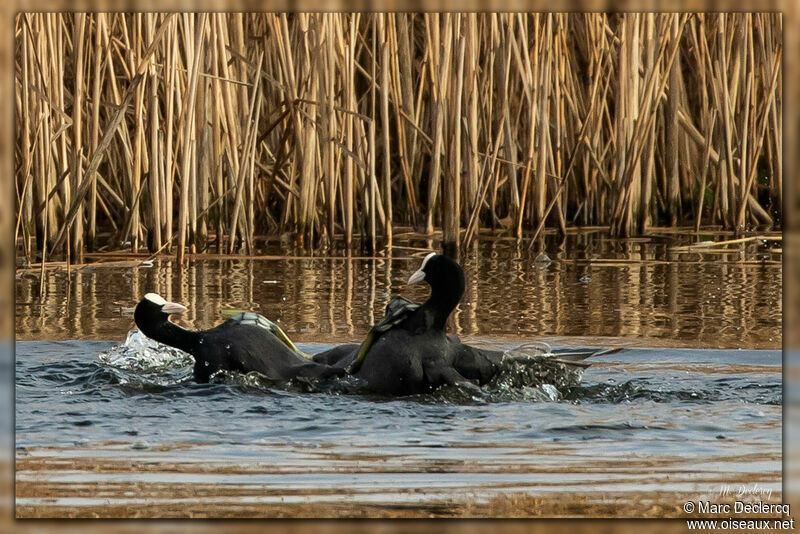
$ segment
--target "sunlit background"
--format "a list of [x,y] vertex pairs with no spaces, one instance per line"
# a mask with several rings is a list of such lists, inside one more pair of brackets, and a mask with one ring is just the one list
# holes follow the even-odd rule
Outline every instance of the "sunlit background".
[[[461,2],[424,3],[420,2],[360,2],[346,6],[374,10],[387,9],[410,10],[459,9],[526,10],[662,10],[673,11],[696,10],[777,10],[784,12],[784,119],[786,230],[784,240],[784,337],[785,359],[784,497],[795,510],[800,510],[800,390],[800,286],[798,258],[800,251],[800,199],[796,195],[798,110],[796,103],[800,97],[799,71],[800,29],[797,1],[680,1],[666,2],[644,1],[617,1]],[[344,2],[276,2],[263,4],[250,2],[127,2],[123,4],[100,2],[61,3],[57,2],[12,2],[1,8],[7,35],[0,43],[0,63],[7,73],[0,84],[0,109],[5,120],[0,131],[0,155],[5,166],[3,176],[6,194],[0,196],[0,232],[8,236],[0,253],[0,310],[0,375],[4,380],[0,389],[5,408],[0,411],[0,468],[2,504],[0,529],[12,528],[31,532],[48,531],[52,529],[86,530],[86,525],[62,522],[13,522],[13,401],[14,277],[13,266],[14,186],[12,181],[14,160],[13,106],[13,16],[18,10],[93,9],[157,9],[296,10],[341,9]],[[490,529],[511,532],[551,532],[555,529],[594,533],[640,531],[646,528],[653,532],[686,532],[684,520],[667,522],[583,522],[575,526],[564,521],[529,521],[497,522],[477,521],[433,522],[417,521],[396,523],[339,521],[322,523],[302,522],[235,523],[235,530],[263,532],[264,527],[291,531],[356,532],[387,532],[443,529],[469,533]],[[123,532],[142,532],[145,528],[161,532],[183,530],[190,526],[197,531],[218,531],[222,526],[218,523],[157,523],[106,522],[92,527]],[[233,524],[224,530],[233,530]]]

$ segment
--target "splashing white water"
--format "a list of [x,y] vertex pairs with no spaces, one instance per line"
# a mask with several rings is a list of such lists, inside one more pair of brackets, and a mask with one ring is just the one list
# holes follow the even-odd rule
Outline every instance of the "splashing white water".
[[554,385],[545,383],[538,388],[548,396],[549,400],[554,401],[554,402],[562,399],[562,394]]
[[145,373],[158,373],[193,365],[194,361],[191,355],[148,338],[137,329],[129,331],[125,342],[99,354],[99,358],[103,363],[116,368]]
[[554,354],[550,345],[544,342],[529,342],[507,350],[503,354],[499,371],[492,381],[492,386],[502,390],[523,388],[532,400],[557,401],[561,399],[563,391],[567,388],[575,386],[580,382],[582,375],[582,370],[579,366],[571,365],[567,362],[560,360],[558,354]]

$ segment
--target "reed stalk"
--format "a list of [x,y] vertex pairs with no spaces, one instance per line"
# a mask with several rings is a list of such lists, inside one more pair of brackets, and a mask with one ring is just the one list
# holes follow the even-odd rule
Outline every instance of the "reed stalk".
[[20,13],[16,18],[16,237],[19,251],[30,259],[79,261],[84,252],[122,248],[185,253],[206,250],[212,238],[219,250],[256,252],[257,237],[291,232],[311,248],[344,240],[344,246],[392,247],[393,229],[407,225],[430,236],[441,225],[444,241],[466,245],[487,231],[527,240],[549,229],[563,233],[572,225],[606,226],[613,235],[632,235],[665,225],[716,226],[735,231],[782,224],[782,16],[778,13],[643,14],[639,13],[468,13],[185,14]]

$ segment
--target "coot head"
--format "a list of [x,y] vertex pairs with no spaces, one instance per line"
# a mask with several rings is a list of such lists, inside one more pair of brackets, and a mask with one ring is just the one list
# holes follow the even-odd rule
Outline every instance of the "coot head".
[[[433,288],[450,288],[455,289],[458,293],[459,287],[464,285],[464,276],[461,267],[454,261],[446,256],[432,252],[425,257],[419,269],[410,276],[407,283],[410,285],[425,281]],[[459,290],[463,292],[463,287]]]
[[186,307],[178,303],[168,301],[159,295],[154,293],[147,293],[137,306],[135,311],[134,318],[137,325],[141,330],[145,331],[148,326],[154,327],[168,320],[169,315],[176,314],[180,314],[188,310]]
[[427,310],[432,311],[434,319],[433,324],[437,329],[443,329],[447,318],[463,296],[465,288],[465,280],[463,271],[457,263],[446,256],[435,253],[430,253],[424,259],[419,269],[411,275],[407,284],[414,284],[424,281],[428,283],[431,288],[431,295],[423,306]]

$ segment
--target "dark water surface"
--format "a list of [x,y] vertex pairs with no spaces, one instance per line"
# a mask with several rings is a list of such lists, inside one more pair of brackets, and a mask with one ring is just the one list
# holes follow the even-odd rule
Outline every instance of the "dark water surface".
[[580,503],[641,502],[626,515],[642,516],[655,504],[664,505],[666,516],[687,498],[716,495],[723,486],[748,488],[764,501],[779,502],[781,486],[781,257],[758,242],[721,255],[672,251],[677,242],[658,238],[620,242],[589,236],[571,236],[565,252],[547,249],[551,262],[543,262],[505,242],[483,243],[463,258],[468,290],[450,328],[474,344],[506,350],[533,339],[544,339],[556,346],[624,346],[621,352],[596,358],[579,386],[558,392],[546,387],[493,387],[478,396],[456,389],[397,399],[339,394],[323,388],[274,388],[254,375],[225,377],[204,386],[191,381],[191,359],[175,351],[161,350],[131,330],[133,305],[145,292],[153,291],[190,306],[182,324],[205,328],[219,322],[223,308],[254,309],[277,321],[306,353],[324,349],[334,342],[359,340],[393,294],[423,300],[426,288],[404,288],[403,281],[417,268],[424,250],[396,249],[393,259],[195,259],[182,274],[170,261],[155,261],[153,267],[104,267],[48,274],[45,301],[40,303],[38,279],[23,273],[17,280],[16,406],[16,503],[19,516],[110,515],[298,515],[285,507],[307,504],[341,507],[304,509],[299,515],[346,515],[407,507],[423,515],[506,514],[491,505],[504,496],[524,494],[545,498],[582,495]]
[[[64,515],[60,507],[80,509],[113,505],[182,507],[223,505],[313,503],[413,505],[428,513],[432,505],[479,504],[503,494],[551,495],[562,493],[592,494],[596,500],[629,499],[651,492],[713,496],[723,485],[755,487],[779,498],[781,485],[781,372],[779,351],[664,349],[627,349],[615,355],[601,356],[586,372],[582,383],[552,400],[535,388],[496,389],[479,398],[452,391],[399,399],[289,391],[260,384],[256,376],[232,377],[210,385],[193,384],[189,359],[170,353],[148,354],[134,333],[127,353],[111,342],[17,342],[17,509]],[[302,343],[302,350],[312,351],[323,346]],[[499,349],[514,344],[495,340]],[[188,502],[178,497],[195,492]],[[271,514],[257,509],[244,514]],[[208,493],[198,498],[198,487]]]

